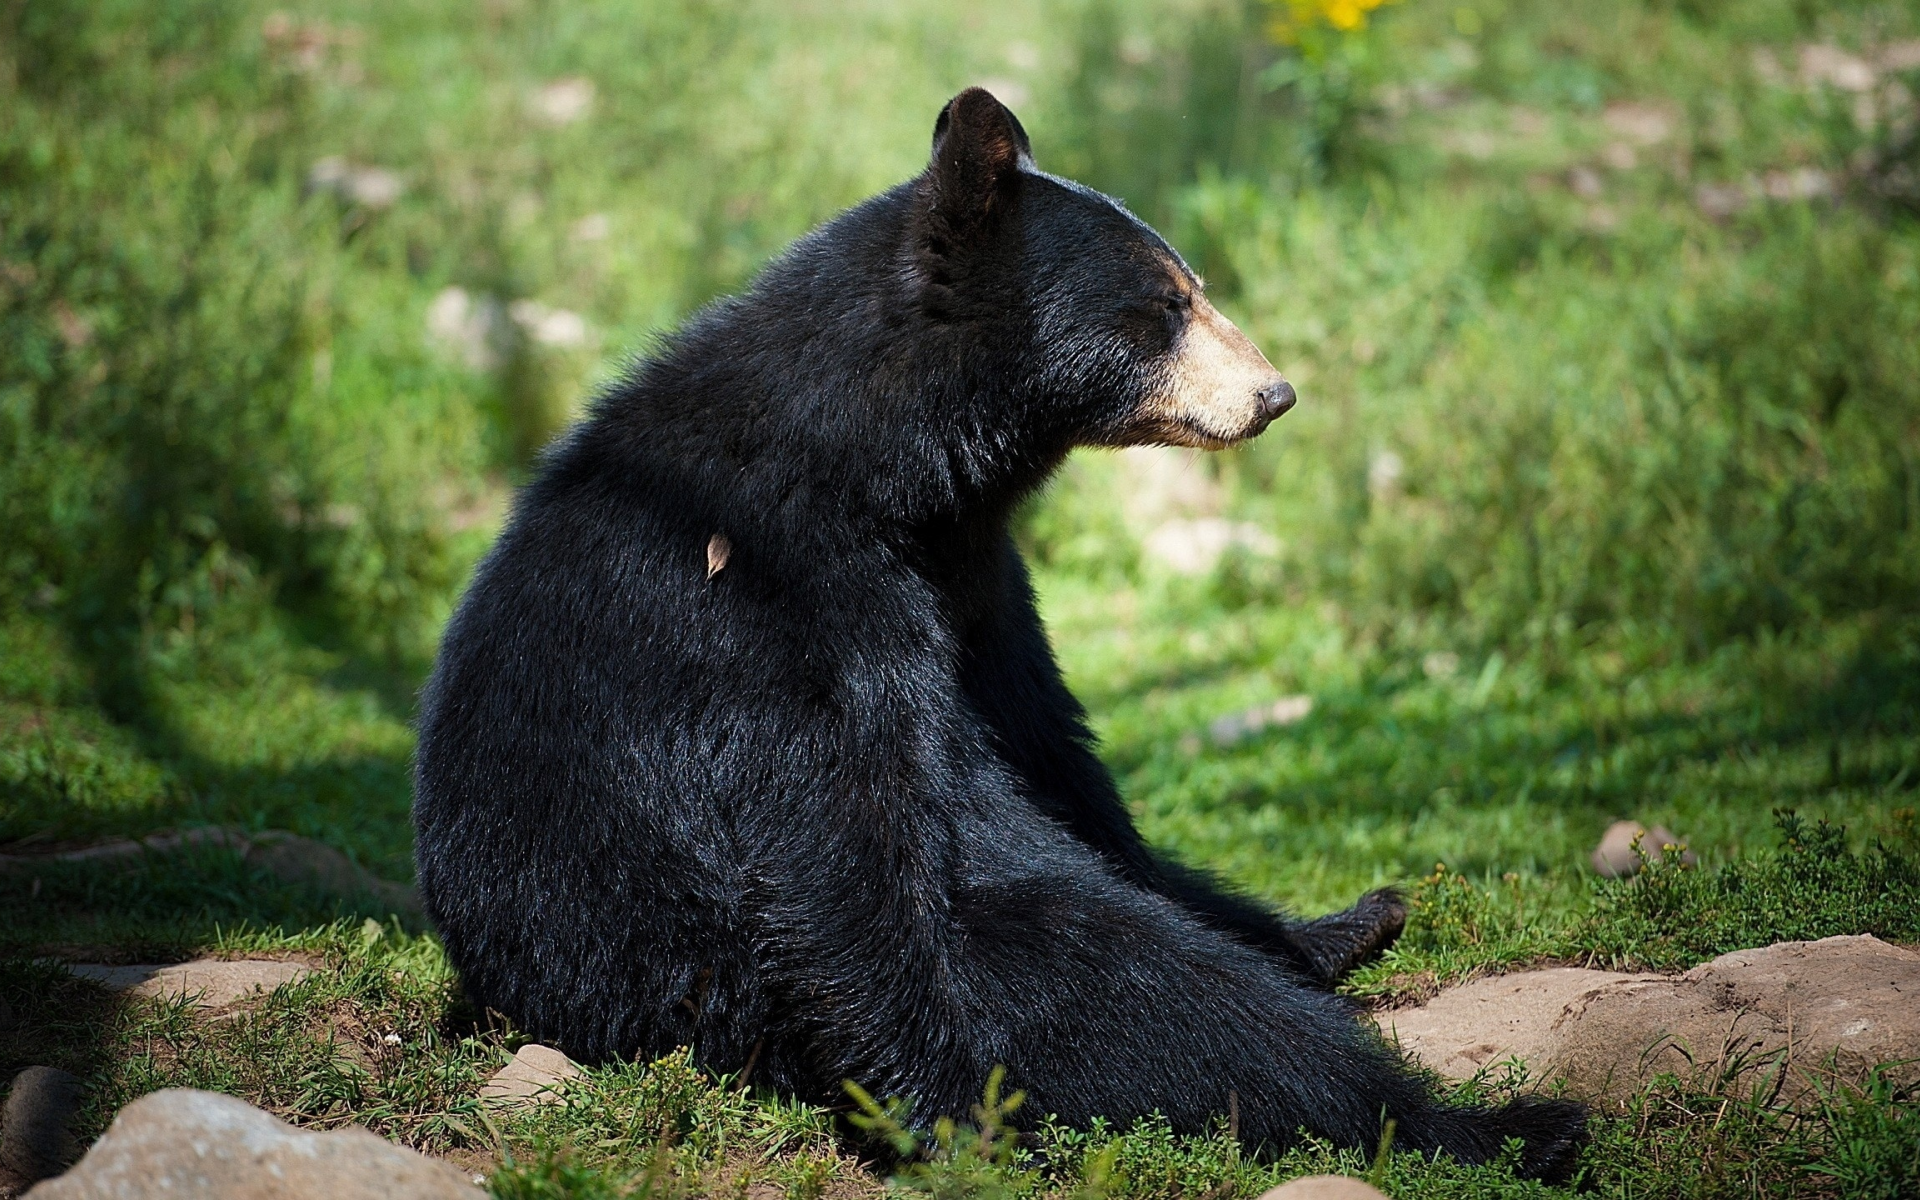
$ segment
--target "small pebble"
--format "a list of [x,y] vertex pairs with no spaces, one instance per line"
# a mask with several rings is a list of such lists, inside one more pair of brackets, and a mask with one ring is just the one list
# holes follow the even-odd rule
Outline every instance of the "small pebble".
[[[1619,878],[1637,874],[1646,861],[1662,861],[1667,845],[1685,846],[1681,839],[1663,826],[1656,825],[1649,828],[1636,821],[1622,820],[1611,824],[1592,854],[1590,860],[1596,872],[1607,878]],[[1690,865],[1698,861],[1694,853],[1683,848],[1680,861]],[[1638,852],[1634,849],[1636,837],[1639,841]]]
[[481,1089],[482,1102],[512,1107],[520,1105],[557,1103],[567,1082],[580,1076],[582,1070],[559,1050],[531,1042],[520,1049],[510,1063],[494,1074]]

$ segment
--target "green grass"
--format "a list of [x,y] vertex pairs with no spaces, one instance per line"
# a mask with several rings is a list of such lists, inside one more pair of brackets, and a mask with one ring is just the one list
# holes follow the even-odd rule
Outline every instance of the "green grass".
[[1410,890],[1415,916],[1399,943],[1380,959],[1357,970],[1344,987],[1352,994],[1380,1000],[1424,999],[1436,985],[1477,974],[1541,962],[1564,962],[1618,969],[1683,969],[1731,951],[1783,942],[1865,933],[1906,945],[1920,940],[1920,844],[1909,818],[1891,841],[1877,839],[1860,851],[1851,850],[1844,827],[1809,822],[1789,809],[1776,813],[1779,847],[1704,868],[1673,858],[1648,864],[1639,877],[1620,880],[1589,878],[1558,892],[1514,873],[1483,883],[1439,866]]
[[[661,4],[319,0],[283,14],[264,0],[0,4],[0,853],[211,823],[306,834],[396,881],[410,877],[409,719],[435,637],[536,447],[619,362],[818,220],[919,168],[937,104],[970,81],[1014,99],[1044,165],[1114,191],[1165,230],[1303,395],[1302,406],[1253,447],[1200,461],[1083,454],[1019,523],[1057,650],[1148,837],[1262,897],[1314,914],[1391,883],[1417,902],[1402,945],[1350,984],[1362,997],[1404,997],[1471,973],[1548,960],[1672,967],[1777,938],[1869,931],[1912,943],[1920,753],[1920,449],[1920,71],[1885,69],[1867,91],[1803,69],[1802,47],[1827,45],[1865,61],[1920,32],[1912,3],[1403,1],[1351,36],[1320,26],[1282,46],[1258,0]],[[1547,1195],[1506,1172],[1307,1146],[1260,1163],[1226,1138],[1174,1139],[1159,1125],[1076,1134],[1015,1111],[1032,1144],[955,1129],[895,1166],[840,1119],[706,1080],[677,1059],[594,1070],[571,1106],[489,1126],[473,1097],[515,1040],[465,1008],[433,939],[366,925],[367,904],[284,885],[222,850],[119,869],[47,864],[0,874],[0,1072],[47,1060],[90,1078],[89,1132],[130,1096],[170,1083],[217,1087],[323,1128],[349,1122],[498,1171],[499,1196],[699,1195],[823,1200],[894,1187],[945,1196],[1238,1197],[1302,1170],[1376,1171],[1395,1197]],[[1898,1196],[1914,1192],[1916,1099],[1882,1078],[1795,1118],[1669,1079],[1599,1122],[1583,1185],[1604,1196]],[[45,954],[138,960],[208,951],[298,953],[323,969],[251,1016],[226,1023],[112,1001],[34,961]],[[1629,817],[1678,831],[1701,863],[1602,885],[1583,863],[1607,823]],[[1245,522],[1262,535],[1187,576],[1146,549],[1168,520]],[[389,205],[321,185],[316,162],[387,169],[403,188]],[[1216,721],[1305,695],[1302,719],[1216,740]],[[446,336],[428,328],[451,287],[498,320]],[[519,301],[580,315],[582,344],[541,342]],[[543,116],[541,88],[571,78],[593,84],[579,120]]]
[[[1153,840],[1220,869],[1253,890],[1313,909],[1333,906],[1369,887],[1422,877],[1439,861],[1477,876],[1515,871],[1548,879],[1579,876],[1587,852],[1612,820],[1630,817],[1671,827],[1712,860],[1771,844],[1772,809],[1785,806],[1851,826],[1863,840],[1888,827],[1894,810],[1914,803],[1919,656],[1909,625],[1861,623],[1725,646],[1702,660],[1656,636],[1604,635],[1590,648],[1456,654],[1442,631],[1408,626],[1367,644],[1337,612],[1221,601],[1222,582],[1158,581],[1136,589],[1053,576],[1042,580],[1043,604],[1071,682],[1086,702],[1137,813]],[[1293,693],[1312,695],[1315,706],[1304,719],[1220,748],[1205,734],[1211,721]]]

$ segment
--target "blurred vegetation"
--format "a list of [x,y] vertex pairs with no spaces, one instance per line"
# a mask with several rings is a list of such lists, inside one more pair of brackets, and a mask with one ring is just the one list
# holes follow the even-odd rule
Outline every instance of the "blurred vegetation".
[[509,487],[599,374],[821,218],[916,169],[948,77],[971,70],[948,47],[960,17],[931,11],[789,12],[776,5],[317,5],[298,12],[218,0],[173,5],[15,1],[0,6],[0,670],[0,839],[73,838],[208,820],[294,828],[335,842],[393,874],[407,874],[406,774],[412,694],[465,574],[499,525]]
[[[387,877],[407,878],[411,706],[441,626],[539,448],[623,361],[823,217],[920,169],[937,106],[966,83],[985,83],[1021,112],[1043,166],[1113,192],[1167,233],[1304,398],[1266,438],[1230,454],[1082,454],[1020,520],[1057,648],[1149,837],[1265,897],[1319,912],[1384,883],[1417,889],[1408,940],[1354,986],[1383,996],[1467,971],[1557,957],[1673,965],[1756,940],[1844,930],[1910,938],[1920,705],[1920,7],[1868,0],[1399,0],[1044,0],[1038,4],[678,2],[345,0],[0,0],[0,853],[214,822],[325,839]],[[470,1120],[471,1083],[503,1050],[460,1009],[430,942],[362,940],[342,907],[213,853],[117,874],[74,863],[0,876],[5,951],[84,946],[115,955],[264,946],[329,964],[300,1003],[403,1031],[408,1051],[367,1079],[316,1065],[326,1030],[239,1023],[216,1037],[174,1013],[83,1034],[114,1097],[170,1080],[239,1089],[303,1120],[361,1119],[420,1144],[518,1148],[500,1195],[595,1195],[769,1183],[802,1200],[851,1184],[822,1120],[637,1067],[596,1078],[601,1105],[496,1137]],[[1882,1087],[1793,1125],[1670,1089],[1600,1131],[1590,1183],[1614,1195],[1873,1194],[1913,1139],[1914,1099]],[[1053,1136],[1056,1169],[1000,1160],[961,1130],[903,1185],[920,1190],[1247,1195],[1270,1178],[1222,1138],[1186,1143],[1150,1128]],[[1595,884],[1583,854],[1617,817],[1670,825],[1703,859],[1625,884]],[[1539,1195],[1505,1174],[1389,1159],[1401,1195]],[[637,1127],[670,1118],[693,1143],[669,1174]],[[66,1003],[25,962],[11,967],[16,1007]],[[1309,1146],[1291,1166],[1366,1171],[1369,1159]],[[159,1040],[176,1055],[141,1067],[125,1048]],[[764,1162],[718,1172],[737,1136]],[[1776,851],[1771,812],[1802,820]]]

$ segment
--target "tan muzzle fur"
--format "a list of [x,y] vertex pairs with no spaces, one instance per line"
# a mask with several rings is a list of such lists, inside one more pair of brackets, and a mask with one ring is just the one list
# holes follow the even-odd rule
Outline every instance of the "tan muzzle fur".
[[1158,444],[1220,450],[1263,432],[1273,418],[1263,397],[1283,380],[1255,345],[1199,293],[1193,293],[1191,317],[1160,387],[1140,408],[1115,440],[1120,445]]

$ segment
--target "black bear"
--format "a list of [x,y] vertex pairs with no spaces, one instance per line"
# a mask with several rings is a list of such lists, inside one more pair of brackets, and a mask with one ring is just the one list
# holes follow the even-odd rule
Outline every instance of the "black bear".
[[415,814],[421,892],[470,997],[574,1055],[598,1061],[693,1047],[699,1062],[819,1103],[843,1100],[843,1081],[914,1100],[916,1119],[966,1112],[997,1063],[1039,1111],[1076,1124],[1162,1112],[1178,1131],[1201,1131],[1235,1106],[1243,1138],[1277,1148],[1306,1132],[1370,1148],[1391,1118],[1401,1145],[1484,1162],[1518,1136],[1530,1172],[1564,1171],[1584,1121],[1576,1105],[1531,1100],[1492,1109],[1445,1106],[1327,985],[1397,934],[1403,910],[1389,894],[1316,922],[1290,921],[1156,855],[1138,837],[1055,665],[1008,519],[1074,447],[1152,443],[1219,448],[1253,437],[1294,403],[1293,390],[1210,304],[1178,254],[1114,200],[1036,169],[1023,128],[992,96],[975,88],[940,113],[928,170],[803,237],[740,297],[714,303],[598,401],[589,417],[550,450],[448,628],[421,710]]

